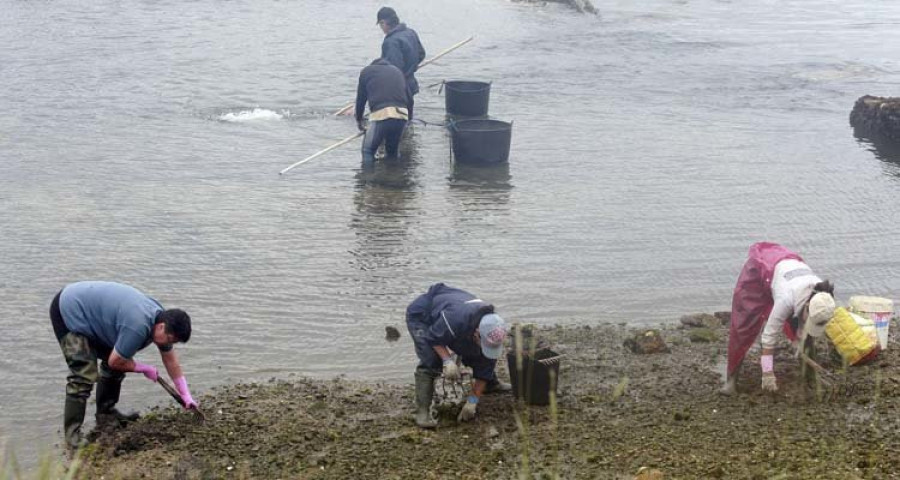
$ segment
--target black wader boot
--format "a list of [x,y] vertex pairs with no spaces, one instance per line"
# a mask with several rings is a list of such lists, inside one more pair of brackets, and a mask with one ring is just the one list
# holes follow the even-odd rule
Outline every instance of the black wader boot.
[[97,406],[96,421],[98,426],[107,425],[123,425],[135,421],[139,418],[139,414],[135,412],[124,413],[115,408],[120,396],[121,386],[121,380],[107,378],[101,377],[97,383],[96,394],[96,402]]
[[431,406],[433,398],[435,377],[428,372],[416,370],[415,374],[416,386],[416,413],[415,420],[418,427],[425,428],[435,428],[438,424],[431,414]]
[[66,395],[64,411],[64,435],[66,446],[74,451],[85,445],[82,435],[81,429],[84,421],[87,399]]

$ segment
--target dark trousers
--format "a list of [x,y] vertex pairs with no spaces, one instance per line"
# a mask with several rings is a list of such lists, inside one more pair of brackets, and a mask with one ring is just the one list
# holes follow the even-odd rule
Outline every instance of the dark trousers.
[[[59,298],[62,292],[58,292],[51,303],[50,312],[51,324],[69,369],[66,389],[67,395],[84,399],[89,397],[94,385],[100,377],[115,382],[121,382],[125,376],[124,372],[113,370],[107,363],[112,349],[103,345],[99,345],[86,337],[75,332],[71,332],[65,324],[59,308]],[[100,369],[96,363],[100,359]]]
[[428,329],[428,325],[407,318],[407,327],[413,341],[415,352],[420,361],[416,370],[425,372],[431,376],[436,377],[440,375],[442,371],[442,360],[437,354],[432,347],[427,344],[424,337]]
[[385,152],[387,157],[397,157],[399,148],[399,144],[406,124],[406,120],[396,119],[388,119],[370,122],[365,135],[362,145],[362,159],[364,164],[372,164],[375,159],[375,154],[379,146],[383,143],[385,144]]

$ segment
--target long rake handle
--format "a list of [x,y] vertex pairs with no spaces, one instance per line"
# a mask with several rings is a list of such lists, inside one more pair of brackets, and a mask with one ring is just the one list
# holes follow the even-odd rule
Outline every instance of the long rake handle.
[[816,371],[816,373],[822,376],[822,380],[826,381],[828,383],[833,383],[835,380],[835,375],[817,363],[804,353],[801,352],[800,357],[805,363]]
[[334,144],[302,160],[295,163],[279,172],[279,175],[283,175],[294,168],[300,165],[316,158],[355,139],[365,134],[365,132],[359,132]]
[[[417,70],[437,60],[445,55],[462,46],[474,39],[474,35],[453,45],[431,58],[423,61],[417,66]],[[332,116],[341,116],[356,104],[352,102],[335,112]]]

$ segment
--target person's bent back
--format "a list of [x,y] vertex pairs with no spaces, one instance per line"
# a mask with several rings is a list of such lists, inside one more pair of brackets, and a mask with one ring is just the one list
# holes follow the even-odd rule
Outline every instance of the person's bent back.
[[[408,118],[409,94],[402,71],[380,57],[363,69],[360,74],[357,91],[355,110],[355,116],[359,129],[366,132],[362,148],[363,163],[370,164],[374,161],[375,152],[383,141],[387,157],[397,157],[401,137]],[[369,125],[367,130],[363,120],[366,102],[369,106]]]

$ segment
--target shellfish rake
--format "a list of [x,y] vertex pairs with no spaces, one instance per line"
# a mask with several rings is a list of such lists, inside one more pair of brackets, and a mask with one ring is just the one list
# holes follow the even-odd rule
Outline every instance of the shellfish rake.
[[[185,407],[185,404],[181,396],[177,391],[166,379],[159,377],[158,382],[163,388],[177,403],[183,407]],[[205,422],[206,418],[204,413],[198,407],[194,407],[190,409],[194,414],[196,419],[202,422]]]
[[845,376],[839,375],[826,369],[811,358],[805,352],[801,352],[799,356],[803,363],[811,369],[815,373],[816,392],[821,400],[829,400],[839,396],[852,396],[857,394],[859,390],[858,386],[851,385],[847,384]]

